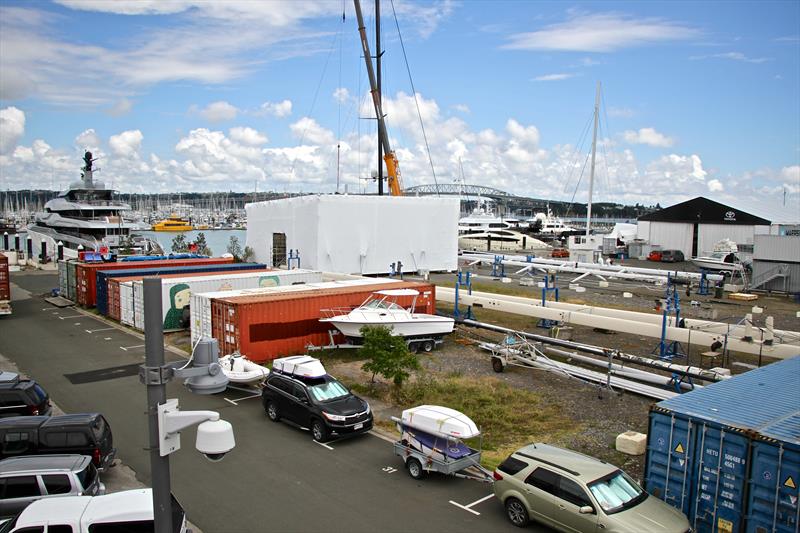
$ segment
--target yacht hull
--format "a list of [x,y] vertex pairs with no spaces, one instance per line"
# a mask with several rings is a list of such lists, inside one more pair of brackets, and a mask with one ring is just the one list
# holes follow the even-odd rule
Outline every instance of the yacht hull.
[[452,333],[454,325],[454,320],[450,318],[423,314],[415,314],[413,318],[404,320],[380,319],[383,317],[357,319],[355,320],[346,315],[320,320],[322,322],[327,322],[332,324],[347,337],[362,338],[360,329],[365,326],[384,326],[390,328],[393,335],[405,337],[437,337]]

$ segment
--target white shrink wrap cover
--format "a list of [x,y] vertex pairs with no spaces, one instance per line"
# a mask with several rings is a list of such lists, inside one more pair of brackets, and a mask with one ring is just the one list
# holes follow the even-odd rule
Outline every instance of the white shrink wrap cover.
[[429,405],[417,406],[403,411],[401,419],[404,425],[433,435],[447,438],[466,439],[478,436],[480,432],[475,423],[468,417],[462,413],[453,409],[441,406]]
[[255,251],[255,260],[273,267],[273,252],[276,234],[285,234],[286,251],[299,251],[301,268],[351,274],[379,274],[391,272],[391,263],[401,262],[403,272],[431,271],[452,271],[457,269],[459,198],[328,195],[310,195],[306,196],[247,204],[247,245]]

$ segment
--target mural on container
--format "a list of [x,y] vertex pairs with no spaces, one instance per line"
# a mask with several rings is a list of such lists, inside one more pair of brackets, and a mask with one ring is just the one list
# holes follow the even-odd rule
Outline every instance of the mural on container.
[[259,278],[259,287],[272,287],[280,285],[280,279],[276,276],[267,276]]
[[167,313],[163,326],[165,330],[176,329],[180,329],[183,316],[183,312],[184,308],[189,306],[191,294],[189,285],[185,283],[179,283],[170,288],[170,308]]

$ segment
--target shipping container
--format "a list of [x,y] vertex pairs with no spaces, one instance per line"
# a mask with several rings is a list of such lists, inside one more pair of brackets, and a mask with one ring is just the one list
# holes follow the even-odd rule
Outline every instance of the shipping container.
[[800,472],[800,356],[765,366],[659,403],[651,408],[645,469],[645,487],[653,495],[682,510],[688,517],[695,531],[701,533],[796,533],[798,529],[798,483]]
[[[283,356],[305,353],[309,345],[322,346],[330,344],[329,331],[336,331],[330,324],[319,322],[325,309],[353,308],[364,302],[374,291],[391,288],[412,288],[420,291],[416,303],[418,312],[435,313],[435,286],[429,283],[409,282],[401,282],[312,290],[302,290],[298,287],[286,287],[286,292],[273,287],[274,293],[255,296],[242,296],[212,300],[212,336],[218,340],[221,353],[227,354],[238,351],[254,361],[263,362]],[[412,304],[413,297],[398,297],[397,304],[408,307]],[[334,334],[334,342],[343,342],[344,338],[338,334]]]
[[[287,286],[300,286],[309,283],[322,281],[322,272],[300,269],[292,270],[264,270],[253,272],[235,274],[227,273],[223,275],[207,275],[195,277],[172,277],[162,280],[162,317],[164,330],[184,329],[182,325],[184,312],[188,323],[191,295],[197,292],[224,291],[249,288]],[[137,280],[132,282],[134,303],[134,326],[143,329],[144,319],[143,281]]]
[[58,269],[59,291],[59,296],[66,298],[67,292],[67,260],[58,260]]
[[10,301],[11,297],[10,292],[10,276],[9,263],[8,259],[4,254],[0,253],[0,301]]
[[75,302],[76,272],[76,266],[78,261],[74,259],[58,260],[59,290],[59,295],[64,298]]
[[[245,289],[232,291],[210,292],[204,293],[196,292],[192,293],[190,306],[191,318],[191,340],[193,345],[200,336],[212,337],[212,317],[211,304],[213,300],[221,298],[230,298],[242,296],[256,296],[274,294],[276,290],[284,294],[290,291],[331,289],[345,287],[352,287],[401,282],[397,279],[387,278],[370,278],[341,275],[342,279],[309,284],[299,289],[294,287],[290,289],[286,288],[277,289],[271,288]],[[341,276],[337,274],[325,273],[325,279]]]
[[223,258],[207,258],[167,260],[103,263],[76,263],[76,303],[86,307],[94,307],[96,303],[96,272],[103,270],[104,271],[159,267],[164,266],[174,266],[231,263],[234,259],[222,257]]
[[134,323],[134,309],[133,288],[132,281],[124,282],[119,285],[120,293],[120,323],[133,327]]
[[[205,271],[190,273],[188,274],[182,271],[174,274],[160,275],[161,279],[174,279],[190,277],[193,278],[200,278],[211,277],[224,279],[241,276],[248,277],[262,277],[267,273],[272,271],[272,269],[263,268],[259,269],[246,269],[243,271],[235,265],[219,270],[214,270],[210,273]],[[121,304],[120,295],[120,284],[129,281],[139,281],[150,274],[137,273],[137,275],[124,277],[110,276],[106,277],[107,293],[107,316],[116,320],[120,320],[120,308]],[[131,295],[130,305],[133,305],[133,299]]]

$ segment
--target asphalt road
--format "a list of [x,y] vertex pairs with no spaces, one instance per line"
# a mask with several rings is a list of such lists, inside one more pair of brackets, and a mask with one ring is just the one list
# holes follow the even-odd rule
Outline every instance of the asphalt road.
[[[172,487],[190,519],[206,533],[280,531],[410,531],[465,532],[514,531],[488,484],[434,474],[419,482],[406,474],[401,459],[393,454],[390,443],[374,435],[321,445],[313,441],[309,433],[282,423],[274,424],[265,417],[259,399],[249,399],[233,404],[227,401],[245,395],[233,389],[215,396],[194,396],[178,383],[168,384],[168,398],[178,398],[182,409],[214,409],[234,426],[237,447],[221,462],[211,463],[194,450],[195,429],[182,432],[182,449],[171,455]],[[66,412],[100,411],[108,418],[120,459],[136,472],[137,478],[149,486],[149,456],[145,449],[147,437],[145,389],[131,369],[144,361],[144,340],[70,308],[57,309],[38,296],[58,285],[56,275],[13,273],[12,282],[31,293],[31,298],[13,301],[14,315],[0,319],[0,352],[41,383]],[[550,531],[533,524],[528,531]]]

